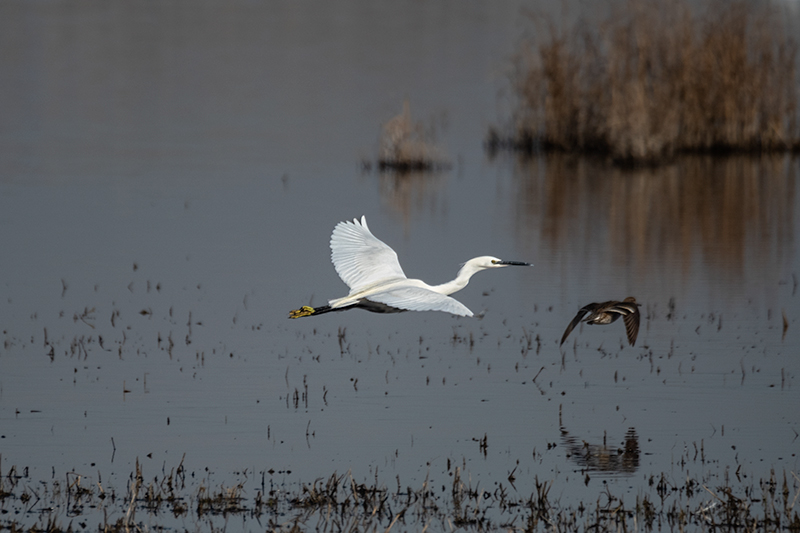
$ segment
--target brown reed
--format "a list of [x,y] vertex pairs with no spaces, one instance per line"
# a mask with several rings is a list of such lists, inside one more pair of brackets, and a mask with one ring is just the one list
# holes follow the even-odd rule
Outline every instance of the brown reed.
[[[442,170],[449,168],[442,151],[434,142],[435,134],[433,128],[426,129],[422,122],[412,120],[409,103],[406,99],[403,104],[403,111],[385,123],[382,127],[380,142],[380,154],[377,161],[378,170],[385,171],[389,170],[403,173]],[[365,167],[371,165],[365,161]]]
[[557,149],[571,151],[600,151],[618,160],[655,161],[682,152],[774,151],[800,148],[800,129],[798,121],[797,45],[773,3],[736,1],[713,1],[702,14],[683,0],[627,0],[609,6],[607,19],[600,24],[581,20],[568,29],[540,16],[532,18],[542,39],[522,45],[514,59],[513,81],[517,103],[511,134],[505,139],[495,131],[489,133],[488,148]]

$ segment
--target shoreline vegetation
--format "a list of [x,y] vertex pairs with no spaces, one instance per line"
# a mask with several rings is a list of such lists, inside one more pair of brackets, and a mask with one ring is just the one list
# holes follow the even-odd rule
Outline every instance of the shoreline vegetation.
[[[710,531],[800,531],[800,477],[794,472],[771,473],[768,479],[754,480],[736,470],[735,474],[697,479],[689,475],[680,480],[669,474],[651,476],[648,487],[634,497],[615,495],[609,485],[598,493],[598,499],[565,506],[550,495],[554,482],[534,480],[535,491],[527,497],[516,491],[514,471],[501,483],[473,487],[469,475],[457,466],[448,466],[448,485],[424,481],[420,488],[402,487],[398,478],[395,490],[372,482],[357,482],[349,471],[291,487],[277,480],[281,472],[238,472],[239,481],[233,486],[217,485],[201,473],[187,472],[182,462],[174,469],[160,468],[161,476],[145,477],[140,462],[129,476],[125,493],[119,494],[97,477],[68,472],[64,478],[41,482],[30,478],[26,469],[11,468],[0,476],[0,531],[62,532],[79,530],[120,531],[173,530],[224,531],[232,523],[267,531],[450,531],[456,529],[471,531],[505,530],[524,531],[682,531],[686,529]],[[596,472],[585,471],[587,483]]]
[[490,127],[484,144],[491,155],[503,149],[532,154],[539,151],[559,151],[602,154],[622,163],[659,163],[681,153],[746,153],[800,151],[800,121],[798,115],[797,42],[780,8],[771,2],[712,1],[703,12],[695,11],[686,0],[629,0],[610,4],[607,17],[601,24],[580,20],[570,27],[563,27],[544,17],[532,15],[537,38],[522,44],[513,58],[512,89],[516,104],[508,128]]

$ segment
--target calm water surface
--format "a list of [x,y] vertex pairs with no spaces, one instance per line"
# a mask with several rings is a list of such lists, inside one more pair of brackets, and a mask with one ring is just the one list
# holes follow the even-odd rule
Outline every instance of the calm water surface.
[[[261,477],[290,487],[350,470],[355,479],[394,486],[449,485],[454,465],[487,491],[502,484],[523,497],[534,490],[534,479],[553,481],[550,497],[569,503],[595,500],[608,487],[632,500],[662,473],[677,483],[692,474],[713,484],[737,473],[752,479],[798,470],[800,392],[797,187],[800,165],[795,157],[685,158],[659,169],[618,170],[600,161],[562,156],[488,158],[480,143],[489,124],[501,121],[509,104],[505,74],[516,43],[528,31],[518,3],[353,3],[335,8],[324,3],[80,3],[4,2],[0,7],[0,100],[3,105],[0,169],[0,469],[26,468],[31,484],[77,472],[123,494],[138,458],[150,478],[180,464],[216,485]],[[437,312],[379,316],[357,311],[289,322],[288,310],[346,294],[329,260],[328,239],[335,223],[364,214],[375,234],[396,249],[407,275],[438,283],[452,278],[462,261],[485,254],[535,263],[535,268],[482,272],[456,297],[481,317],[465,320]],[[361,171],[361,160],[376,157],[380,125],[399,112],[406,98],[415,117],[434,129],[454,168],[441,174],[400,176]],[[632,295],[644,304],[637,347],[628,347],[622,325],[577,328],[560,349],[563,330],[581,305]],[[15,518],[33,524],[38,513]]]

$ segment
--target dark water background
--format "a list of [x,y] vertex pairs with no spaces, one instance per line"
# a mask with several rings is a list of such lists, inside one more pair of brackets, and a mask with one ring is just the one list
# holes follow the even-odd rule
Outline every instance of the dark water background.
[[[534,480],[554,480],[550,496],[568,502],[593,501],[608,487],[633,498],[661,473],[678,482],[692,474],[713,483],[736,474],[754,479],[798,469],[800,420],[797,184],[800,164],[795,156],[687,157],[660,168],[620,170],[601,160],[562,155],[490,158],[481,146],[486,129],[508,116],[510,56],[530,28],[518,2],[351,2],[338,6],[322,2],[5,2],[0,5],[0,328],[0,470],[26,468],[31,484],[76,472],[123,492],[138,459],[147,478],[179,464],[218,485],[264,474],[274,483],[289,486],[344,472],[391,487],[450,484],[449,461],[484,488],[512,484],[521,497],[534,491]],[[482,272],[456,297],[482,318],[464,319],[440,313],[370,314],[358,311],[289,322],[288,310],[346,294],[329,260],[328,238],[335,223],[364,214],[375,234],[396,249],[406,274],[437,284],[452,278],[462,261],[485,254],[535,263],[535,268]],[[444,173],[402,176],[363,171],[361,161],[377,156],[380,125],[399,112],[406,98],[414,116],[433,130],[454,166]],[[582,305],[630,295],[642,302],[642,326],[635,349],[626,344],[622,325],[577,328],[560,350],[562,330]],[[628,441],[639,447],[634,459],[617,456]]]

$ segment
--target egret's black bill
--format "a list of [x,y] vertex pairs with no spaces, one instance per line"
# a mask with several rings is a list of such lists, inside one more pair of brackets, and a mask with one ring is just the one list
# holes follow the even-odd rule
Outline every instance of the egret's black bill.
[[514,266],[532,266],[534,265],[526,262],[512,261],[506,261],[500,260],[502,261],[497,261],[497,263],[495,264]]

